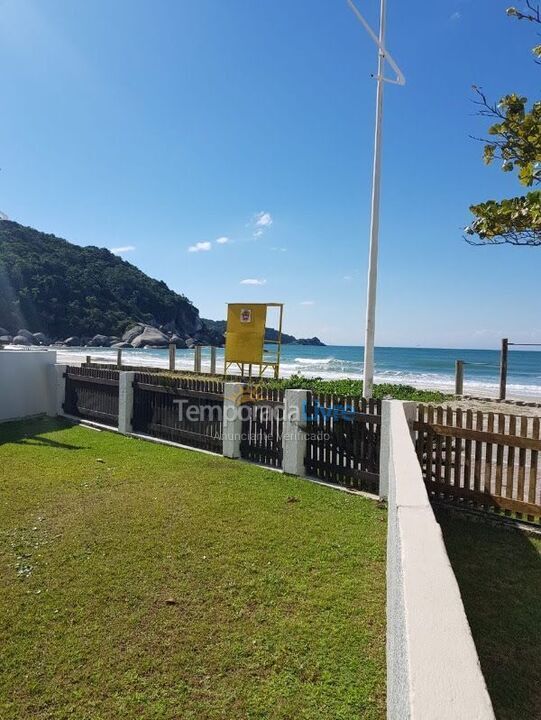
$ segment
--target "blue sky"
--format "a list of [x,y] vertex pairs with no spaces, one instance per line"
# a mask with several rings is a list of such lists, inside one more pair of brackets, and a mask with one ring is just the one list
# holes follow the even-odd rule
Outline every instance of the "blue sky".
[[[305,336],[316,334],[331,344],[361,344],[363,338],[375,89],[376,49],[343,0],[92,0],[0,0],[0,66],[3,110],[0,119],[0,209],[12,219],[77,243],[124,249],[123,257],[192,299],[205,317],[224,318],[227,301],[284,301],[286,331]],[[485,124],[473,114],[471,84],[481,85],[492,98],[513,90],[539,97],[539,72],[529,55],[536,38],[532,28],[505,18],[506,0],[444,0],[410,3],[388,0],[388,46],[408,77],[405,88],[386,86],[380,271],[376,340],[379,345],[450,347],[496,347],[504,334],[516,341],[541,341],[540,284],[541,248],[472,248],[461,239],[470,203],[521,192],[515,179],[481,163],[482,146],[467,137],[484,131]],[[357,0],[371,21],[377,23],[377,0]]]

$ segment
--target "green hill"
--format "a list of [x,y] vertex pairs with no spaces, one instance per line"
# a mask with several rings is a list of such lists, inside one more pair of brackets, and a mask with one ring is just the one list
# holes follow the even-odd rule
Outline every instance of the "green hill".
[[46,233],[3,219],[0,223],[0,325],[13,334],[22,327],[34,332],[41,331],[53,338],[64,338],[70,335],[91,336],[95,334],[118,335],[135,322],[157,326],[166,325],[179,334],[193,336],[204,334],[205,328],[199,317],[199,312],[187,298],[170,290],[164,282],[150,278],[136,267],[105,249],[92,246],[81,247]]

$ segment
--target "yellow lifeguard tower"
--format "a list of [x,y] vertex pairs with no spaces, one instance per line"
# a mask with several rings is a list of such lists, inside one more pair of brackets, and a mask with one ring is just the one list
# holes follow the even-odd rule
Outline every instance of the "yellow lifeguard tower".
[[[256,376],[261,377],[267,370],[271,370],[275,378],[279,378],[279,370],[281,346],[283,309],[283,303],[228,303],[225,355],[225,374],[235,374],[235,369],[243,376],[252,377]],[[279,308],[278,334],[276,340],[265,340],[265,331],[267,320],[267,312],[269,308]],[[265,346],[274,346],[270,350]]]

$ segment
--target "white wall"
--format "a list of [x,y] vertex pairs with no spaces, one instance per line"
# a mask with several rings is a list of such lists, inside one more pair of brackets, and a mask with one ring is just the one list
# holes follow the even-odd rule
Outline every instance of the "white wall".
[[56,361],[56,352],[51,350],[2,350],[0,354],[0,422],[22,418],[40,414],[52,414],[55,403],[53,388],[51,368]]
[[446,551],[441,532],[430,505],[412,441],[404,407],[399,401],[384,401],[381,463],[382,487],[388,487],[387,601],[387,703],[389,720],[494,720],[494,714],[456,580]]

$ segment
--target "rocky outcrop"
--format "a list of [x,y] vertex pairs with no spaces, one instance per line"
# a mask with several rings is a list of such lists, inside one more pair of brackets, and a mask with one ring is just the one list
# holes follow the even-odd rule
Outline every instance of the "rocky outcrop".
[[122,341],[129,343],[132,343],[138,335],[139,335],[145,330],[145,326],[141,324],[136,324],[125,331],[122,337]]
[[[21,329],[19,330],[18,330],[15,337],[21,338],[25,338],[28,342],[28,344],[34,344],[34,337],[32,333],[26,329]],[[25,344],[23,343],[16,343],[19,344]]]
[[173,334],[170,339],[171,343],[175,344],[176,348],[179,349],[185,349],[188,347],[185,339],[175,334]]
[[111,342],[110,336],[98,334],[93,337],[87,344],[88,347],[109,347]]
[[295,340],[292,344],[296,345],[315,346],[326,346],[317,336],[312,338],[299,338]]
[[42,346],[46,346],[50,344],[50,340],[45,334],[41,332],[36,332],[38,333],[33,333],[34,344],[37,345]]
[[31,340],[29,340],[26,336],[19,334],[18,334],[12,339],[12,344],[16,345],[20,345],[29,346],[33,344]]
[[76,336],[71,336],[67,338],[66,338],[63,344],[69,347],[78,347],[82,346],[83,343],[82,343],[80,338]]
[[131,344],[134,348],[151,347],[167,347],[169,343],[169,338],[162,332],[156,328],[150,326],[146,326],[143,332],[134,339]]

